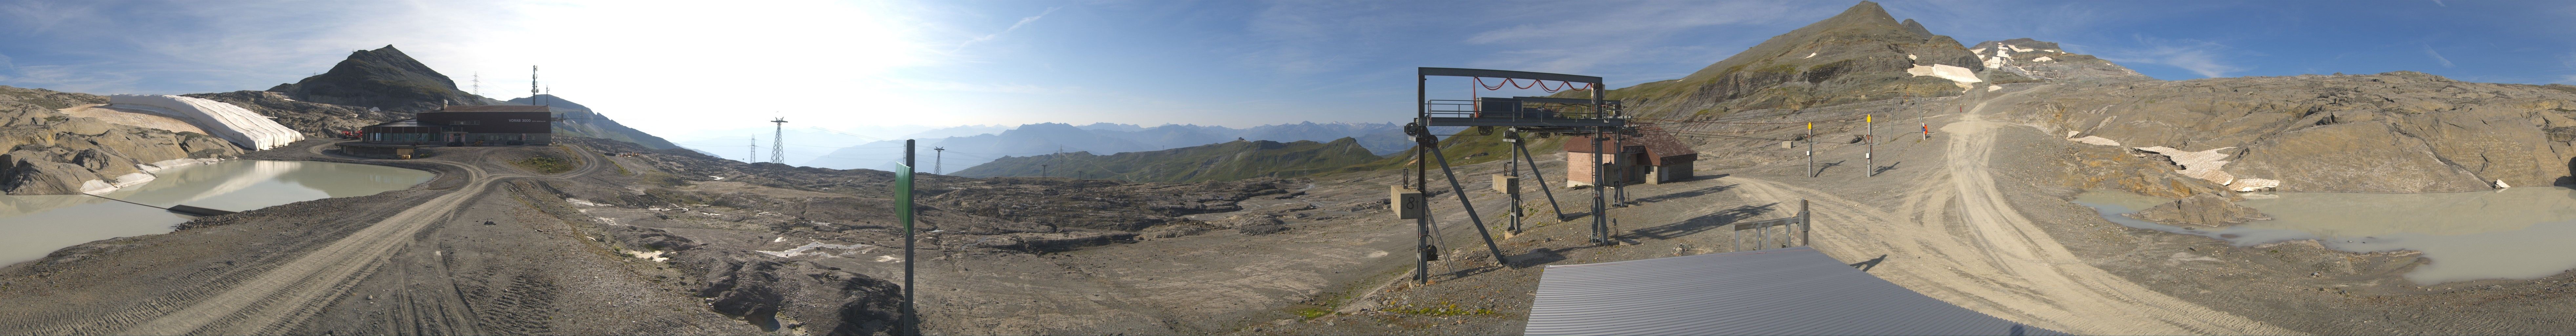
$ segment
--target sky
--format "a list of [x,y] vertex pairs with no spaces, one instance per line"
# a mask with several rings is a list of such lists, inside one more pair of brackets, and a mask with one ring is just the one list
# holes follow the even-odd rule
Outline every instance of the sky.
[[[1088,1],[654,2],[344,1],[42,2],[0,1],[0,85],[100,94],[174,94],[266,89],[327,70],[352,51],[393,45],[479,94],[500,99],[526,96],[528,66],[543,66],[542,85],[630,126],[683,143],[736,144],[782,117],[798,128],[818,127],[886,139],[933,127],[1050,122],[1249,126],[1302,122],[1394,122],[1407,118],[1414,84],[1404,81],[1415,67],[1485,68],[1603,76],[1613,88],[1684,76],[1763,40],[1838,13],[1857,2],[1651,1],[1466,2],[1446,1]],[[1884,1],[1890,13],[1966,43],[2027,37],[2059,43],[2070,52],[2098,55],[2159,79],[2417,71],[2470,81],[2536,84],[2576,82],[2576,2],[2520,1],[2221,2],[2215,1]],[[1467,95],[1466,82],[1432,82],[1435,97]]]

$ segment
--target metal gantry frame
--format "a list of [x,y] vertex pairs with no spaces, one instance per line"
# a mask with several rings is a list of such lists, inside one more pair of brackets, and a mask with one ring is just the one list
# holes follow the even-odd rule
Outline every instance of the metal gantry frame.
[[[1604,214],[1606,202],[1603,186],[1609,185],[1602,158],[1600,138],[1612,133],[1625,133],[1627,119],[1620,114],[1617,101],[1606,100],[1601,77],[1503,70],[1418,67],[1416,119],[1404,129],[1417,143],[1414,177],[1406,185],[1416,191],[1427,191],[1429,164],[1438,163],[1454,194],[1479,232],[1497,264],[1510,265],[1500,251],[1439,148],[1437,136],[1428,127],[1449,127],[1506,128],[1505,140],[1513,146],[1509,172],[1517,179],[1520,164],[1527,163],[1534,176],[1540,174],[1519,133],[1589,135],[1593,143],[1593,172],[1592,241],[1601,244],[1611,243],[1609,224]],[[1427,92],[1428,80],[1432,76],[1484,78],[1562,82],[1571,90],[1579,83],[1592,94],[1589,99],[1545,97],[1517,97],[1470,101],[1429,99]],[[1437,249],[1431,245],[1432,218],[1427,211],[1415,217],[1417,230],[1417,269],[1414,275],[1416,282],[1428,283],[1428,261],[1436,259]],[[1509,192],[1513,207],[1510,217],[1512,233],[1520,230],[1521,200],[1515,188]],[[1547,187],[1543,175],[1536,179],[1561,221],[1566,216]],[[1545,108],[1523,109],[1526,103],[1582,110],[1579,114]],[[1488,104],[1500,104],[1508,109],[1488,110]]]

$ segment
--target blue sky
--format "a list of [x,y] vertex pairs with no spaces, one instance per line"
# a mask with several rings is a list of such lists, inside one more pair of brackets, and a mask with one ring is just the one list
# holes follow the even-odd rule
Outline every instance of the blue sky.
[[[685,142],[738,143],[745,134],[768,129],[771,117],[883,137],[930,126],[1051,122],[1179,123],[1245,126],[1306,121],[1387,122],[1405,118],[1413,67],[1470,67],[1599,75],[1617,87],[1680,77],[1777,34],[1838,13],[1854,1],[1757,2],[1648,1],[1500,2],[1149,1],[1135,2],[0,2],[0,84],[92,93],[189,93],[263,89],[326,70],[350,51],[394,45],[464,84],[480,72],[487,97],[523,97],[527,65],[543,65],[554,92],[643,130]],[[2026,37],[2061,43],[2071,52],[2096,54],[2162,80],[2411,70],[2488,83],[2576,83],[2576,3],[2446,1],[2124,2],[1884,2],[1894,17],[1915,19],[1965,43]]]

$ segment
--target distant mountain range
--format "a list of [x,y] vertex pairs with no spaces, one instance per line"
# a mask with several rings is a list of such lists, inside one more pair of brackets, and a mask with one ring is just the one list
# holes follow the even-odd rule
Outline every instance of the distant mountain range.
[[[945,170],[935,166],[971,167],[1005,157],[1081,152],[1097,155],[1182,148],[1231,142],[1238,140],[1284,142],[1306,141],[1325,142],[1346,138],[1372,155],[1399,152],[1412,146],[1395,123],[1306,123],[1267,125],[1240,129],[1221,126],[1179,125],[1144,126],[1127,124],[1097,123],[1079,126],[1060,123],[1028,124],[996,132],[934,138],[919,138],[919,164],[926,170]],[[796,165],[840,169],[893,169],[900,158],[901,141],[879,141],[839,149],[825,155],[792,162]],[[988,126],[967,126],[921,133],[915,136],[957,134],[992,128]],[[931,152],[934,147],[948,149],[944,154]]]
[[1381,160],[1353,138],[1342,138],[1330,142],[1298,141],[1285,143],[1272,141],[1233,141],[1193,147],[1099,155],[1084,152],[1003,158],[950,174],[969,177],[1036,176],[1174,183],[1233,180],[1257,177],[1294,177],[1334,171],[1340,168]]

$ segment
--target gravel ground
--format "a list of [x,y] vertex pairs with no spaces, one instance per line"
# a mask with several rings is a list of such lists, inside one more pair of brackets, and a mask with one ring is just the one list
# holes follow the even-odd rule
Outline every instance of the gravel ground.
[[[1720,225],[1790,216],[1799,198],[1815,206],[1817,247],[1840,260],[1932,297],[2018,322],[2080,333],[2554,334],[2568,332],[2570,274],[2532,281],[2479,281],[2419,287],[2398,276],[2425,261],[2408,253],[2352,254],[2298,241],[2251,247],[2113,225],[2074,203],[2064,175],[2078,147],[2034,126],[1998,122],[2023,111],[1972,108],[2005,92],[1914,105],[1948,113],[1894,114],[1899,125],[1921,117],[1941,134],[1891,138],[1877,149],[1879,177],[1866,176],[1859,146],[1829,145],[1819,151],[1823,177],[1806,177],[1804,158],[1773,143],[1700,143],[1707,167],[1692,181],[1628,187],[1633,203],[1607,212],[1621,243],[1605,246],[1585,243],[1589,190],[1555,189],[1575,219],[1557,222],[1533,193],[1534,220],[1526,231],[1494,239],[1507,262],[1497,264],[1447,188],[1433,188],[1444,258],[1432,264],[1430,285],[1410,282],[1412,221],[1391,218],[1382,195],[1404,174],[1379,172],[1264,183],[1296,189],[1101,184],[1075,181],[926,179],[926,195],[980,187],[990,199],[1117,201],[1112,193],[1218,190],[1222,208],[1180,212],[1045,212],[1000,217],[939,209],[924,219],[916,283],[925,334],[1516,334],[1544,266],[1727,252],[1751,248]],[[884,282],[901,282],[900,232],[882,218],[882,173],[720,163],[668,152],[616,156],[639,149],[583,142],[590,171],[495,182],[439,222],[422,228],[372,269],[271,330],[278,333],[673,334],[877,333],[884,327],[807,312],[846,302],[885,304]],[[505,163],[552,147],[435,148],[434,160],[472,163],[473,170],[423,161],[364,160],[294,151],[259,151],[244,158],[372,163],[431,170],[441,177],[413,188],[368,196],[315,200],[193,221],[176,233],[105,240],[64,249],[46,259],[0,268],[0,298],[28,304],[0,306],[0,333],[110,333],[274,268],[416,205],[473,186],[468,174],[539,175]],[[1507,200],[1474,178],[1503,171],[1500,162],[1457,167],[1480,214],[1496,225]],[[1158,221],[1138,231],[1092,229],[1136,226],[1052,225],[1004,218],[1112,218]],[[737,279],[859,277],[842,292],[784,282],[745,286]],[[948,206],[982,212],[1045,210],[961,200]],[[741,301],[736,289],[757,287],[779,299]],[[1542,171],[1562,172],[1562,161],[1542,157]],[[727,273],[745,267],[776,271]]]

